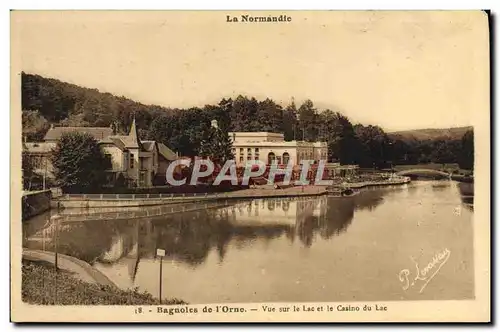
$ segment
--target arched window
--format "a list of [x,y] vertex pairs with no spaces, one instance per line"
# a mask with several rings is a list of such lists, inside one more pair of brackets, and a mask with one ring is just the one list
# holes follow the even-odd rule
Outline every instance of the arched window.
[[275,154],[272,152],[271,151],[268,155],[268,164],[272,164],[276,158]]
[[284,152],[282,157],[283,161],[283,164],[287,164],[289,163],[289,159],[290,159],[289,153],[285,152],[285,154]]

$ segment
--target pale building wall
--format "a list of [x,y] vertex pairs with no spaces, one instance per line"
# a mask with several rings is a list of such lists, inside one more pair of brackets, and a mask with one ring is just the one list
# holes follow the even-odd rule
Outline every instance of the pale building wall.
[[[139,150],[137,149],[129,149],[128,157],[126,163],[126,167],[127,177],[135,181],[138,181],[139,177],[139,170],[140,166],[139,161]],[[131,161],[133,161],[133,164],[131,164]]]
[[153,150],[152,157],[152,171],[156,174],[158,171],[159,164],[158,159],[158,154],[156,146],[155,147]]
[[[255,160],[257,155],[259,160],[267,164],[269,163],[268,157],[270,153],[274,153],[275,157],[279,157],[279,162],[283,164],[283,154],[287,152],[294,165],[299,165],[302,160],[315,160],[317,161],[327,159],[327,146],[326,142],[320,142],[284,141],[284,135],[276,133],[256,132],[231,132],[229,136],[233,141],[233,152],[235,156],[236,163],[239,165],[245,165],[250,160]],[[258,156],[255,150],[258,149]]]
[[115,172],[121,172],[125,170],[125,163],[124,165],[125,159],[124,152],[114,145],[102,145],[103,153],[111,155],[112,166],[112,170]]
[[[151,186],[152,184],[152,172],[154,172],[153,160],[153,156],[154,156],[153,152],[140,152],[139,174],[140,173],[142,173],[142,182],[138,185],[145,186]],[[141,179],[141,176],[139,176],[139,179]]]
[[328,148],[326,143],[324,142],[315,142],[314,144],[313,142],[314,158],[314,159],[319,160],[327,160],[328,156]]
[[[252,143],[235,142],[233,145],[233,150],[237,164],[245,164],[248,160],[249,155],[253,161],[257,155],[259,160],[267,164],[269,153],[273,153],[281,158],[280,162],[283,163],[283,155],[285,152],[289,154],[290,159],[293,161],[294,165],[298,165],[303,160],[321,160],[327,158],[327,147],[322,147],[316,148],[312,146],[312,143],[304,143],[296,145],[292,144],[295,142],[284,142],[287,143],[293,143],[284,145],[276,144],[272,146],[266,142],[256,143]],[[258,154],[256,153],[256,149],[258,149]]]

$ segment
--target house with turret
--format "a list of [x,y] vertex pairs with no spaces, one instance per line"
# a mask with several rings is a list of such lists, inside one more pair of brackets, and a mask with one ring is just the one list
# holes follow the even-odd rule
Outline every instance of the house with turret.
[[141,140],[138,133],[135,117],[127,135],[117,135],[112,128],[106,127],[51,127],[46,134],[43,142],[24,142],[24,148],[27,153],[35,155],[43,162],[42,170],[51,170],[52,166],[46,164],[50,162],[50,154],[52,149],[56,146],[57,142],[62,135],[69,132],[74,132],[87,133],[96,139],[109,162],[110,167],[107,171],[107,180],[108,184],[113,184],[120,180],[130,186],[149,187],[155,185],[164,185],[165,181],[166,171],[170,163],[178,158],[178,155],[162,143],[150,140]]

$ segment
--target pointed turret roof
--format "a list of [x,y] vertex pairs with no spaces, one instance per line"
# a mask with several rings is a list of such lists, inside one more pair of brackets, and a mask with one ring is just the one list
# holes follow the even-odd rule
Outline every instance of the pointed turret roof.
[[131,127],[129,133],[127,143],[127,147],[139,148],[141,145],[140,139],[138,133],[136,123],[135,116],[134,116]]

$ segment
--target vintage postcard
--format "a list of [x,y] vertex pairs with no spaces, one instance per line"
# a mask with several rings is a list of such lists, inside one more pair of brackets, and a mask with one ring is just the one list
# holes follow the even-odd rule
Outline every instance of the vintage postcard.
[[11,16],[11,320],[15,322],[490,322],[490,58],[489,13],[479,11],[12,11]]

